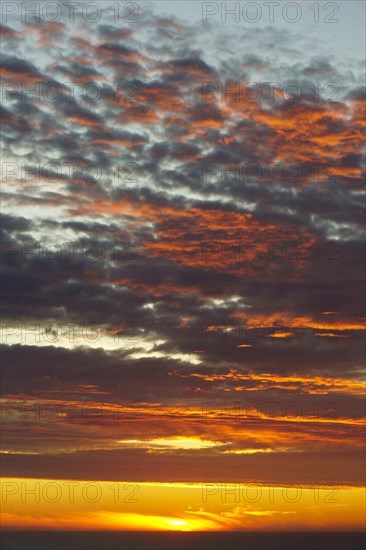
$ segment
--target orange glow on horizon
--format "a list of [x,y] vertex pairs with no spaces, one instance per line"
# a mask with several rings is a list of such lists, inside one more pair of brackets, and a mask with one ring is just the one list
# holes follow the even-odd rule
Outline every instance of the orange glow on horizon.
[[[362,529],[364,525],[365,499],[365,489],[360,487],[342,487],[294,486],[290,487],[237,484],[134,483],[130,484],[92,481],[4,478],[1,483],[2,503],[2,525],[4,529],[87,530],[91,529],[114,530],[190,531],[235,530],[280,530],[286,525],[286,530],[300,530],[309,528],[313,530]],[[132,498],[132,488],[137,498]]]

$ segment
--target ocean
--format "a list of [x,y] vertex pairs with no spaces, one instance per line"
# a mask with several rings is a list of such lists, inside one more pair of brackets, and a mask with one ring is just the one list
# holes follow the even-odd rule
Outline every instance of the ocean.
[[3,531],[1,535],[1,550],[329,550],[364,550],[366,541],[364,533],[314,533],[310,532],[302,533],[277,533],[219,532],[193,532],[189,533],[177,532],[108,532],[104,531],[92,532],[81,532],[9,531]]

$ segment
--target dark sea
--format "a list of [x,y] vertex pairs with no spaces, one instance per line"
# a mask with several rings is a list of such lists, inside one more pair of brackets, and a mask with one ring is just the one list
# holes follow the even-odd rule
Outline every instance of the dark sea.
[[175,532],[79,532],[66,532],[4,531],[1,535],[1,550],[329,550],[365,550],[365,535],[361,533],[279,533],[215,532],[204,533],[200,532],[189,533]]

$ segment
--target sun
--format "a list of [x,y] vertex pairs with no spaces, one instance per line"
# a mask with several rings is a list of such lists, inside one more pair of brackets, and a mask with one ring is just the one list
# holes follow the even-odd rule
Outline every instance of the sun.
[[193,530],[191,525],[187,521],[179,519],[169,519],[164,521],[166,522],[166,523],[174,528],[178,530],[186,531],[190,531]]
[[186,531],[199,531],[218,530],[218,526],[213,520],[199,517],[185,519],[178,517],[157,516],[140,514],[103,512],[99,514],[99,518],[106,528],[129,530],[133,530]]

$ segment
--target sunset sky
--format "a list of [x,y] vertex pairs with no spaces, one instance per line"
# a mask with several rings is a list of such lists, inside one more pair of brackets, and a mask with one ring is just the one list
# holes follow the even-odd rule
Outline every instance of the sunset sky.
[[272,15],[266,2],[240,2],[240,11],[231,16],[222,12],[221,2],[162,1],[152,2],[81,2],[71,14],[62,0],[41,3],[40,20],[22,9],[34,9],[34,2],[3,2],[1,87],[2,111],[2,383],[1,387],[2,467],[2,526],[6,529],[236,530],[362,530],[365,516],[364,240],[365,4],[357,1],[280,3]]

